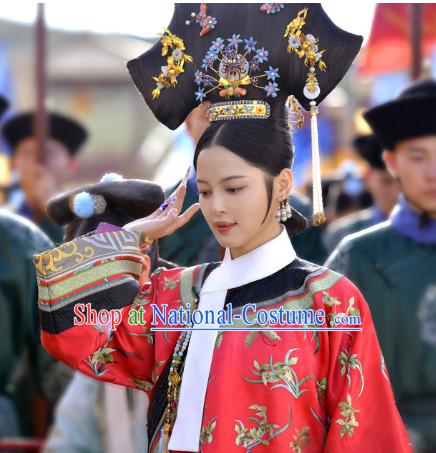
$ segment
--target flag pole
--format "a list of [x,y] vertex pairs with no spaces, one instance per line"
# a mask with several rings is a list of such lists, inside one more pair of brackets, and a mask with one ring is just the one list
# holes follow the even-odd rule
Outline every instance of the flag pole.
[[411,71],[410,75],[412,80],[417,80],[421,76],[422,70],[422,8],[423,4],[415,3],[410,5],[411,11],[411,31],[410,35],[411,43]]
[[45,105],[46,95],[46,37],[45,16],[44,3],[37,3],[37,12],[35,32],[35,50],[36,98],[36,113],[33,127],[34,127],[35,136],[37,141],[37,146],[39,161],[44,163],[44,159],[47,130],[47,118]]

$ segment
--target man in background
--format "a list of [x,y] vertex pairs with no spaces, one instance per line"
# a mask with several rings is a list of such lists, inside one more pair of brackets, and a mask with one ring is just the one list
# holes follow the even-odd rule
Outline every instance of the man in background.
[[400,187],[397,180],[388,171],[382,157],[383,150],[375,136],[371,134],[357,136],[354,140],[353,145],[357,152],[366,162],[368,166],[363,176],[364,184],[371,195],[373,200],[372,206],[351,214],[332,222],[326,229],[324,239],[327,248],[331,253],[334,249],[344,237],[386,220],[396,203],[400,192]]
[[379,224],[345,238],[327,261],[326,265],[342,273],[351,279],[362,292],[369,305],[383,353],[380,365],[385,370],[385,358],[399,410],[408,429],[415,452],[436,452],[436,202],[436,81],[426,80],[414,84],[402,92],[398,98],[371,109],[364,115],[384,149],[383,158],[388,170],[399,181],[402,194],[388,221]]
[[[36,278],[33,263],[33,254],[50,248],[54,245],[41,230],[24,218],[0,208],[0,377],[0,438],[22,436],[34,436],[37,430],[37,423],[42,422],[36,420],[35,403],[37,395],[41,395],[43,383],[50,380],[49,375],[54,361],[42,347],[39,338],[39,323],[37,311],[37,291]],[[0,116],[6,109],[9,103],[0,96]]]
[[38,225],[56,244],[62,242],[63,229],[50,222],[45,213],[45,207],[49,199],[58,191],[64,179],[76,173],[78,168],[78,163],[76,157],[87,137],[87,132],[81,124],[69,117],[52,112],[47,114],[47,135],[46,146],[42,156],[38,155],[37,140],[34,133],[34,111],[13,116],[4,125],[2,131],[4,138],[11,150],[12,167],[18,175],[23,198],[15,209],[17,213],[28,218]]

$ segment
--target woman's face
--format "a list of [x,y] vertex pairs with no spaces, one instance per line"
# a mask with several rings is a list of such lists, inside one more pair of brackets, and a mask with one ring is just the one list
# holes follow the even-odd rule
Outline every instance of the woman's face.
[[231,249],[232,257],[235,258],[250,251],[271,239],[280,233],[280,226],[273,216],[279,200],[279,182],[274,178],[273,188],[272,207],[268,212],[268,197],[265,179],[265,172],[253,166],[224,147],[214,146],[200,151],[197,162],[197,180],[200,206],[206,220],[220,245]]

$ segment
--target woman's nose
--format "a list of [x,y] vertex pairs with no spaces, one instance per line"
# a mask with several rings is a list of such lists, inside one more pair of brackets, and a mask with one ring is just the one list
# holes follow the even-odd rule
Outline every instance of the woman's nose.
[[216,214],[220,214],[224,212],[225,212],[225,207],[223,197],[222,197],[218,195],[214,195],[212,198],[211,208],[213,213]]

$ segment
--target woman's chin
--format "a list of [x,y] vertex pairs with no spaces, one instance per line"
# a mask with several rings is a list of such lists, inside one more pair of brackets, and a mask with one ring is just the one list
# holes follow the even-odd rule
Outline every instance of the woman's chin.
[[231,237],[228,235],[225,236],[218,233],[215,233],[215,237],[220,246],[224,248],[231,248],[238,247],[240,246],[242,241],[241,240],[234,237]]
[[233,247],[232,243],[234,242],[229,239],[230,238],[222,238],[218,236],[215,236],[217,240],[217,241],[221,247],[225,248],[229,248]]

